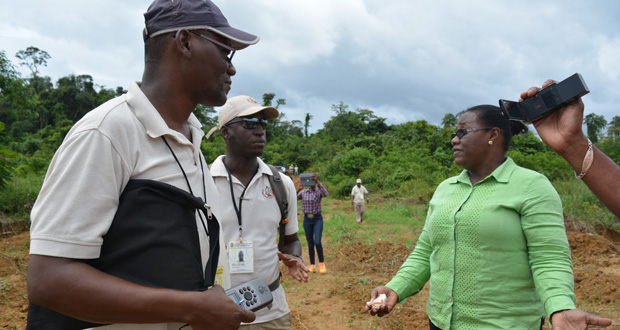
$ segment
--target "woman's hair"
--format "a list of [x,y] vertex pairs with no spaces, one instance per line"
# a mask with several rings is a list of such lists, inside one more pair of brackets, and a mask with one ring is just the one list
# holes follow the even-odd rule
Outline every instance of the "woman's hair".
[[500,128],[504,139],[503,144],[504,150],[508,150],[512,137],[512,136],[528,132],[528,129],[526,125],[519,121],[512,121],[505,117],[498,106],[488,105],[477,105],[466,110],[465,112],[476,112],[479,122],[485,127],[495,127]]

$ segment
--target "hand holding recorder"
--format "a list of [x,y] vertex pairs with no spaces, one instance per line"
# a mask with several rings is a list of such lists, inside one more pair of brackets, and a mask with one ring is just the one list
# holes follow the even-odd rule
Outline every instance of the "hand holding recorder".
[[[589,141],[582,130],[584,115],[584,104],[580,96],[569,101],[533,122],[534,126],[542,140],[569,163],[573,168],[577,177],[583,179],[589,188],[616,216],[620,217],[620,167],[611,159]],[[520,94],[519,100],[521,104],[542,94],[549,86],[560,85],[553,80],[547,80],[542,86],[542,90],[538,87],[532,87]]]
[[580,73],[576,73],[558,84],[552,81],[532,95],[527,98],[521,98],[519,102],[510,101],[499,99],[500,107],[505,116],[511,120],[522,121],[528,124],[532,123],[560,109],[570,103],[589,93],[589,91]]

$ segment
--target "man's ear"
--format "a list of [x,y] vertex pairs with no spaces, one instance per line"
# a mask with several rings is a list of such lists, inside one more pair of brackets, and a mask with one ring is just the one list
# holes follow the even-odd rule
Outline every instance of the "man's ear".
[[223,138],[227,141],[229,139],[230,131],[228,126],[224,126],[220,128],[220,132]]
[[191,38],[190,34],[188,30],[180,30],[176,32],[175,39],[176,50],[186,58],[190,58],[191,56]]

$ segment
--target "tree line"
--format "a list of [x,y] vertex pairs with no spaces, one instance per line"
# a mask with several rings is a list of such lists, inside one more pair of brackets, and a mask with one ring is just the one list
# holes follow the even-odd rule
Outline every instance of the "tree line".
[[[302,172],[319,172],[323,182],[328,182],[333,196],[347,196],[357,177],[361,178],[368,188],[394,197],[405,196],[427,202],[437,184],[449,176],[458,174],[462,169],[454,165],[449,136],[455,129],[458,114],[446,114],[439,126],[423,120],[388,125],[370,109],[351,109],[343,102],[331,106],[332,117],[312,135],[307,132],[313,115],[308,113],[302,118],[288,120],[286,113],[286,100],[266,92],[262,97],[262,104],[279,108],[280,117],[270,122],[267,128],[267,145],[264,156],[266,162],[276,165],[296,164]],[[53,154],[72,125],[88,112],[108,100],[126,92],[122,87],[111,89],[96,84],[90,75],[69,75],[52,82],[50,77],[40,75],[39,70],[52,58],[48,53],[35,47],[30,47],[14,55],[20,60],[18,64],[27,67],[31,74],[23,78],[4,51],[0,51],[0,189],[7,186],[9,181],[24,173],[36,173],[43,176]],[[572,169],[532,133],[514,137],[512,147],[508,154],[520,165],[544,173],[551,181],[566,179],[573,176]],[[620,161],[620,116],[615,116],[608,122],[602,115],[588,114],[585,118],[588,138],[616,162]],[[203,141],[201,147],[208,161],[226,152],[224,143],[218,132],[207,141]],[[194,113],[207,130],[217,124],[217,112],[212,108],[199,105]]]

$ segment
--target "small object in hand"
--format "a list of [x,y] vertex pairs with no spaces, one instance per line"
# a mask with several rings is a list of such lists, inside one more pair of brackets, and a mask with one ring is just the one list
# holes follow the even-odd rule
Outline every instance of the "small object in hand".
[[378,297],[371,301],[367,302],[367,306],[371,307],[371,308],[373,311],[374,312],[378,311],[380,308],[385,306],[386,296],[385,294],[380,294]]
[[300,186],[314,186],[316,185],[316,181],[313,179],[315,174],[313,173],[302,173],[300,176]]

